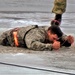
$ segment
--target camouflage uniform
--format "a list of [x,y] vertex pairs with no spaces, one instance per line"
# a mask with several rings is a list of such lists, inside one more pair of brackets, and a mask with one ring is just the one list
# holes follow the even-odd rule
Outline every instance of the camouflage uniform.
[[55,0],[54,2],[54,6],[52,10],[53,13],[58,14],[63,14],[65,12],[66,8],[66,0]]
[[[48,28],[48,26],[44,27],[46,26],[40,26],[40,27],[36,25],[31,25],[33,26],[22,27],[18,28],[17,32],[18,34],[18,39],[20,48],[21,47],[26,47],[30,49],[37,50],[52,50],[52,45],[50,41],[48,42],[46,42],[46,40],[47,32],[46,32]],[[12,34],[12,32],[14,29],[7,31],[3,33],[0,37],[0,44],[10,46],[15,46]]]

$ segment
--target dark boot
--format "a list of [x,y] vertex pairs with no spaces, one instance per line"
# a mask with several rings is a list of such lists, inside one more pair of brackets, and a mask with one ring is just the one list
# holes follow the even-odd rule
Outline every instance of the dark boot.
[[59,26],[61,23],[62,18],[62,14],[56,14],[55,19],[51,21],[51,25],[55,25]]

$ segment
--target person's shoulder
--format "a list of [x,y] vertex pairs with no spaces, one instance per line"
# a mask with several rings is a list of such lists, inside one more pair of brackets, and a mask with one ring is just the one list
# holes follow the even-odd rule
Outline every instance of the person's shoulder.
[[48,30],[49,26],[45,25],[43,26],[38,26],[41,28],[45,30]]

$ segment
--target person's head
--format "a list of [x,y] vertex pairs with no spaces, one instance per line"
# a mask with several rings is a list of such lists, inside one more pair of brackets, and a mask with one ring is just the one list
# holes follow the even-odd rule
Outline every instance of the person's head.
[[54,25],[52,26],[50,26],[47,31],[48,36],[48,40],[52,41],[53,43],[54,40],[58,40],[63,34],[61,30],[58,26]]

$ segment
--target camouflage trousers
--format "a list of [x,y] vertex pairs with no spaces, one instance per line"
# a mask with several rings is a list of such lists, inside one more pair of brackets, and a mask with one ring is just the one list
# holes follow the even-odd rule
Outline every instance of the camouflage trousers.
[[[0,36],[0,45],[7,45],[8,47],[9,44],[8,39],[10,40],[13,38],[10,37],[10,32],[12,30],[10,30],[8,31],[3,32]],[[9,39],[10,38],[11,38],[11,39]]]
[[0,35],[0,45],[2,45],[2,42],[4,38]]
[[58,14],[63,14],[65,12],[66,8],[66,1],[68,0],[55,0],[54,2],[54,6],[52,10],[53,13]]
[[3,41],[6,37],[7,33],[6,35],[6,32],[1,35],[0,36],[0,45],[3,45]]

